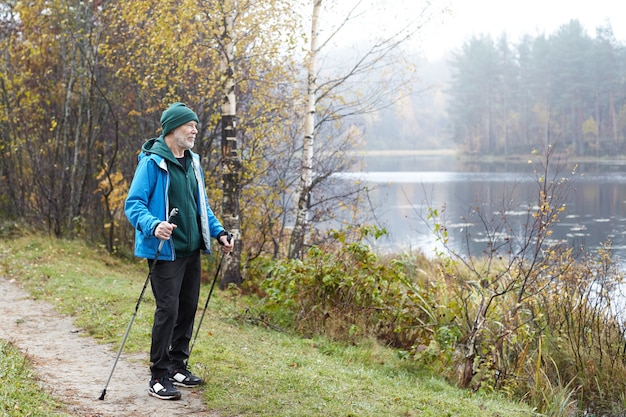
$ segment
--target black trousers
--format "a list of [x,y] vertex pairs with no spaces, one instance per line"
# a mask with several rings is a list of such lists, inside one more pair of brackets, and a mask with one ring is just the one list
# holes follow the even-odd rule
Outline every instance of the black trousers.
[[[162,377],[175,369],[180,369],[184,367],[189,356],[189,346],[193,331],[194,320],[198,305],[201,277],[201,258],[199,250],[191,256],[179,258],[174,261],[158,261],[153,270],[151,278],[151,286],[156,302],[152,332],[150,356],[152,378]],[[148,260],[149,264],[154,260]]]

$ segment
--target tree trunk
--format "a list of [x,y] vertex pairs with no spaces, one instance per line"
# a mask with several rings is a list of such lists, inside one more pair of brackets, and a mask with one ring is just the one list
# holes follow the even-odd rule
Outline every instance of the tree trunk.
[[236,130],[236,102],[234,72],[234,45],[232,39],[233,34],[234,12],[229,10],[224,19],[224,31],[222,35],[223,46],[221,64],[223,87],[222,116],[222,148],[223,190],[222,215],[225,228],[233,234],[234,248],[226,263],[223,267],[223,274],[221,280],[221,289],[230,284],[241,285],[242,281],[240,272],[241,256],[241,221],[239,201],[241,185],[240,180],[241,162],[238,148]]
[[486,320],[487,309],[484,298],[480,304],[476,317],[472,325],[472,327],[463,344],[464,358],[463,366],[459,380],[459,386],[462,388],[467,388],[469,387],[476,372],[474,368],[474,363],[476,355],[477,338],[483,327]]
[[301,173],[297,196],[298,195],[296,217],[293,232],[291,236],[289,250],[289,257],[291,259],[300,257],[306,242],[306,237],[309,221],[310,195],[312,180],[313,166],[314,138],[316,106],[316,57],[318,46],[318,24],[320,12],[322,4],[322,0],[314,0],[311,30],[311,42],[307,62],[307,110],[304,123],[304,138],[301,165]]

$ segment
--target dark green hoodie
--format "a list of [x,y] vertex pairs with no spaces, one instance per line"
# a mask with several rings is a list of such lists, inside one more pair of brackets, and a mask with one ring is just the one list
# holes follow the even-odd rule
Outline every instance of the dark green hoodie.
[[185,168],[177,160],[165,142],[164,137],[149,139],[142,147],[142,151],[162,156],[167,162],[170,181],[168,192],[169,208],[178,208],[178,215],[172,220],[177,226],[172,236],[177,258],[188,256],[204,247],[199,225],[198,212],[198,185],[192,167],[191,155],[189,151],[185,151]]

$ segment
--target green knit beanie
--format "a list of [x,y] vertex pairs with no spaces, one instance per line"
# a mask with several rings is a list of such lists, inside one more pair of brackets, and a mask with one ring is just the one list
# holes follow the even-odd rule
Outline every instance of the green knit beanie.
[[160,121],[162,128],[162,136],[164,137],[173,130],[182,125],[190,121],[195,121],[199,124],[199,120],[196,114],[183,103],[177,102],[169,106],[162,114]]

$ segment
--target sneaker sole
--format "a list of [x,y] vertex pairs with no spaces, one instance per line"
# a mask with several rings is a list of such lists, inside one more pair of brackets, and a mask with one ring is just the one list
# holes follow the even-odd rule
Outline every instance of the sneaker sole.
[[198,387],[202,385],[203,385],[203,383],[193,384],[185,384],[171,379],[172,384],[176,386],[188,388]]
[[181,394],[180,392],[176,394],[170,396],[166,396],[160,395],[157,393],[151,390],[148,391],[148,392],[150,396],[152,396],[159,399],[166,400],[177,400],[181,399]]

